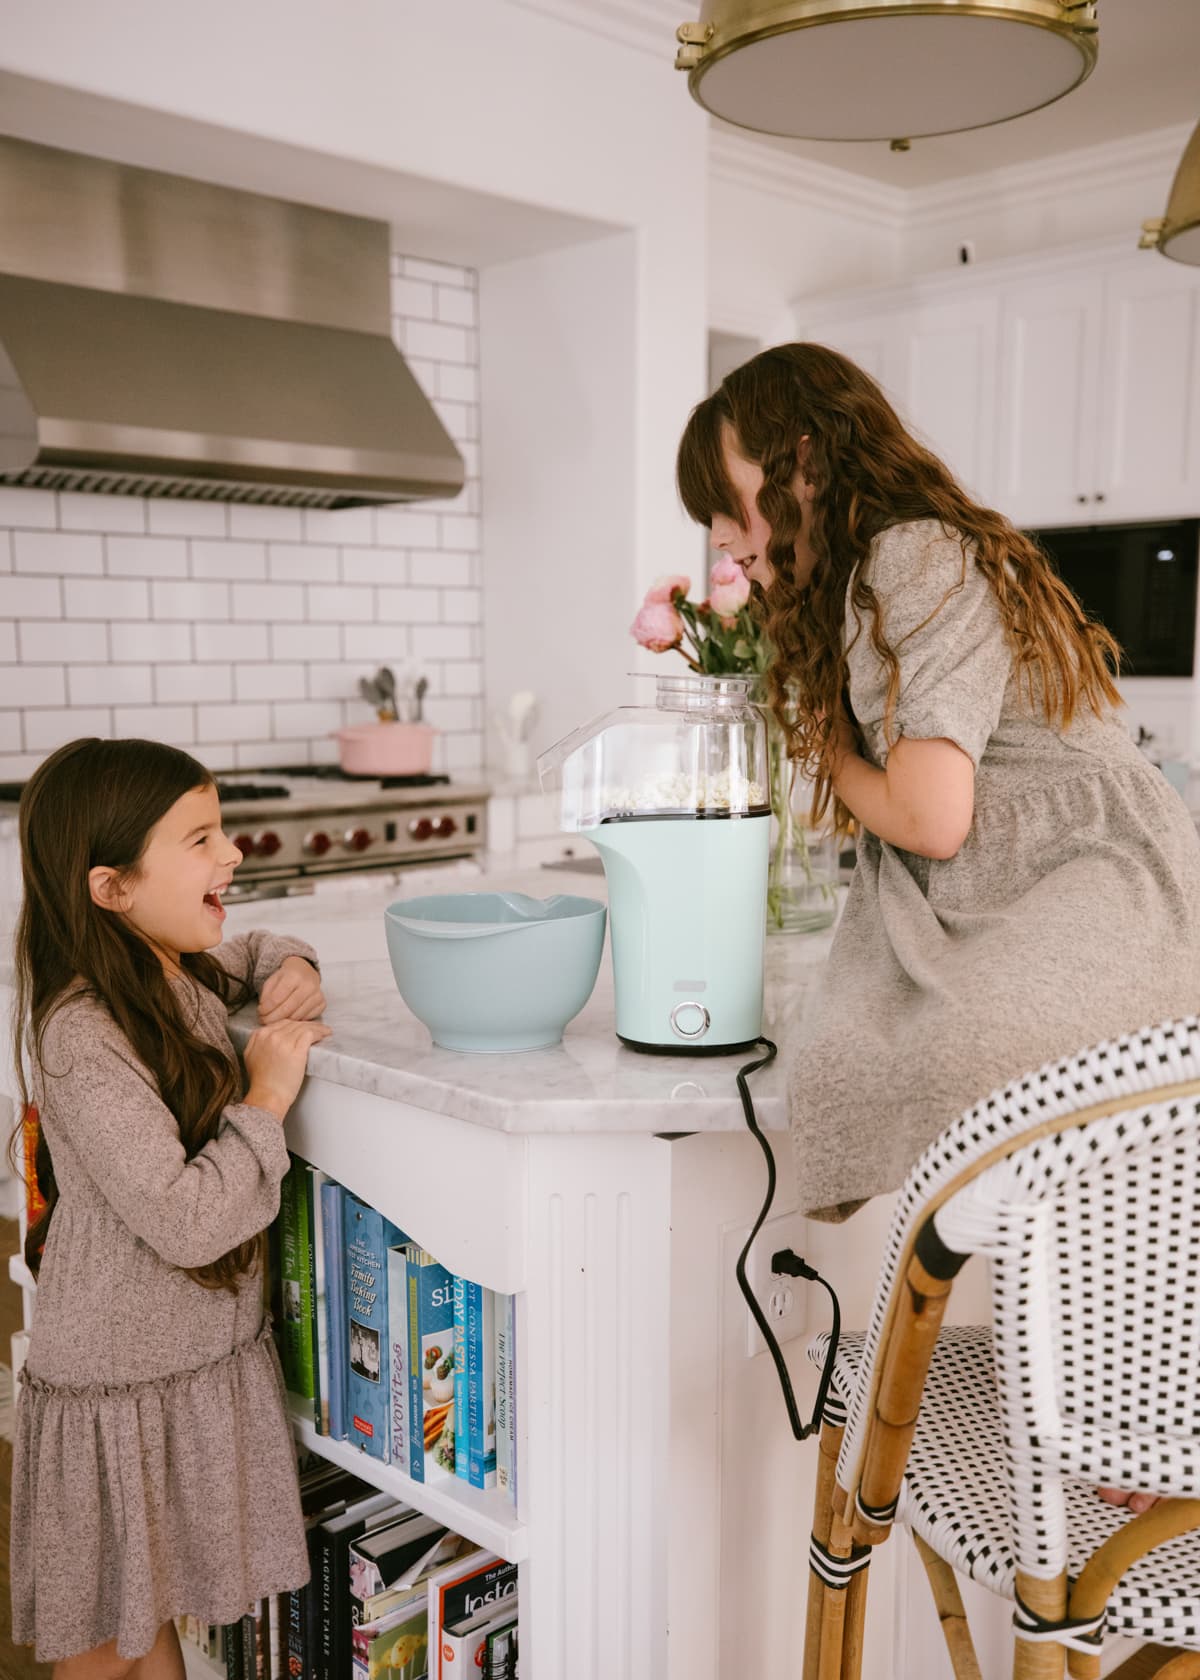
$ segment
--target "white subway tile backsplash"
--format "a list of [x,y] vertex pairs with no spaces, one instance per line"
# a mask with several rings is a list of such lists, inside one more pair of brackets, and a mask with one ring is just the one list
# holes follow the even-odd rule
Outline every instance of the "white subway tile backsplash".
[[161,702],[219,702],[231,700],[233,696],[232,667],[225,665],[178,664],[158,666],[155,671],[155,699]]
[[438,285],[436,293],[436,319],[440,322],[466,327],[475,327],[477,318],[476,309],[476,296],[474,290],[456,286]]
[[432,282],[402,279],[393,285],[391,303],[393,311],[408,319],[434,320],[435,316],[434,302],[435,298],[435,289]]
[[338,578],[338,549],[328,545],[289,545],[272,543],[268,548],[268,574],[271,580],[326,583],[334,581]]
[[144,532],[146,528],[145,502],[140,498],[92,493],[61,492],[59,496],[59,527],[64,530],[77,530],[93,532]]
[[61,532],[29,532],[15,531],[13,535],[14,564],[17,571],[27,573],[50,573],[58,575],[100,575],[104,568],[103,538],[95,535],[66,534]]
[[468,334],[462,327],[445,325],[417,320],[406,321],[404,343],[406,351],[413,356],[435,361],[466,362],[468,353]]
[[436,517],[407,507],[390,506],[379,508],[376,513],[377,534],[381,544],[407,548],[430,548],[438,546],[440,539]]
[[462,553],[453,553],[434,550],[427,550],[409,554],[409,575],[411,583],[415,584],[445,587],[468,587],[472,581],[469,555]]
[[375,615],[377,621],[387,623],[437,623],[440,618],[440,592],[433,589],[401,588],[389,588],[381,587],[375,591],[377,605]]
[[76,738],[88,736],[110,737],[113,733],[112,714],[108,708],[73,708],[61,710],[29,710],[24,717],[24,743],[27,750],[48,753]]
[[192,625],[185,623],[178,623],[144,621],[137,623],[113,623],[108,627],[113,662],[167,662],[190,661],[193,657]]
[[195,658],[199,661],[246,661],[267,660],[270,656],[269,628],[264,624],[198,623],[193,628]]
[[306,668],[302,663],[288,664],[277,662],[238,664],[234,670],[234,693],[238,701],[256,701],[280,699],[303,699],[308,697],[307,674]]
[[407,626],[369,625],[348,625],[343,628],[344,656],[347,661],[359,660],[385,662],[394,667],[408,657],[411,632]]
[[404,550],[378,547],[368,551],[348,550],[342,556],[342,580],[349,584],[377,583],[395,585],[405,583],[407,576],[407,559]]
[[342,509],[304,509],[303,522],[305,540],[309,542],[351,546],[372,546],[375,540],[374,508],[369,506]]
[[264,544],[247,541],[197,541],[191,543],[191,574],[197,579],[237,581],[241,582],[265,579],[267,572],[266,548]]
[[152,669],[149,665],[102,664],[73,666],[67,669],[69,699],[72,706],[91,706],[150,703],[154,700]]
[[17,666],[0,667],[0,706],[22,708],[65,705],[67,699],[64,669],[60,666]]
[[58,498],[55,492],[0,486],[0,525],[7,527],[56,529],[58,525]]
[[374,616],[375,591],[368,587],[344,585],[327,587],[309,586],[307,590],[307,615],[310,621],[323,622],[358,623],[371,621]]
[[302,511],[298,509],[234,503],[228,506],[229,534],[232,538],[247,538],[260,541],[300,541],[303,537]]
[[463,626],[430,626],[416,625],[410,630],[412,656],[419,661],[428,658],[439,659],[471,658],[475,652],[471,628]]
[[110,620],[115,618],[128,619],[150,616],[150,589],[145,581],[107,579],[95,581],[68,577],[63,580],[63,597],[66,615],[70,619]]
[[461,623],[478,624],[482,623],[482,596],[479,590],[454,590],[448,589],[441,592],[442,620],[448,623]]
[[299,702],[295,703],[277,703],[272,706],[273,720],[272,736],[275,740],[320,738],[341,727],[343,721],[341,707],[338,702]]
[[229,741],[234,743],[268,737],[270,733],[270,708],[266,705],[248,705],[201,705],[196,708],[196,739],[202,743],[208,741]]
[[0,577],[0,618],[24,619],[30,617],[58,617],[62,612],[60,580],[52,578],[36,578],[14,575]]
[[231,585],[233,617],[238,620],[271,623],[277,620],[302,620],[304,616],[304,594],[301,586],[280,584],[235,584]]
[[22,662],[31,664],[100,663],[109,659],[109,642],[107,626],[98,623],[22,620],[18,627],[18,644]]
[[357,685],[380,664],[419,663],[430,681],[429,714],[444,730],[436,746],[438,767],[471,770],[483,757],[480,642],[478,287],[470,269],[396,254],[393,260],[392,326],[419,383],[439,409],[463,453],[469,479],[461,495],[425,503],[313,509],[0,489],[0,775],[26,776],[54,744],[88,732],[147,735],[197,749],[213,769],[264,769],[303,762],[336,763],[337,747],[328,731],[373,716]]
[[312,661],[341,659],[343,652],[343,633],[341,625],[289,624],[272,624],[270,631],[271,648],[274,659],[286,661],[291,660]]
[[156,620],[218,620],[229,616],[229,586],[221,582],[163,581],[151,585],[153,616]]
[[43,760],[44,754],[27,754],[8,754],[0,755],[0,778],[18,781],[27,780]]
[[188,568],[187,542],[179,538],[155,536],[109,536],[105,542],[106,568],[109,577],[179,578],[187,576]]
[[118,737],[135,737],[159,741],[188,748],[196,741],[195,710],[192,706],[167,706],[162,704],[142,707],[115,707],[113,713],[113,733]]
[[457,514],[441,516],[441,545],[445,550],[477,552],[481,546],[481,523],[478,517]]
[[152,534],[173,535],[188,537],[224,538],[227,534],[228,516],[226,504],[195,501],[152,498],[148,501],[148,529]]

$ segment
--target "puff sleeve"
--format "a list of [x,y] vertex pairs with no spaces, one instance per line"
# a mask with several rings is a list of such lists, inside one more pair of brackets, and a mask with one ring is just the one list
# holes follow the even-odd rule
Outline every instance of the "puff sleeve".
[[[995,592],[974,561],[970,545],[935,521],[893,526],[876,538],[862,575],[875,591],[883,635],[899,660],[900,683],[893,723],[893,737],[953,740],[977,765],[998,723],[1014,659]],[[874,762],[886,765],[888,746],[884,728],[888,670],[870,642],[869,610],[862,615],[862,627],[847,595],[847,638],[851,704]]]

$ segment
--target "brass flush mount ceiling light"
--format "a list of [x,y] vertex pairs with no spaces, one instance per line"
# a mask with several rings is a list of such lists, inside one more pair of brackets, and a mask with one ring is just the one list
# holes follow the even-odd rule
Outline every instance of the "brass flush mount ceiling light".
[[1097,0],[704,0],[699,21],[680,26],[676,68],[687,71],[691,95],[712,114],[736,126],[770,134],[816,140],[885,140],[960,132],[1005,121],[1052,103],[1082,83],[1096,64],[1098,47]]
[[1185,149],[1172,186],[1165,217],[1144,222],[1140,247],[1158,249],[1163,255],[1187,264],[1200,266],[1200,126],[1198,126]]

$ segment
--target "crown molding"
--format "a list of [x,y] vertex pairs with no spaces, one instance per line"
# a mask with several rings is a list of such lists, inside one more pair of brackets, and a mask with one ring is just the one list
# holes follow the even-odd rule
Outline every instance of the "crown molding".
[[1077,195],[1091,189],[1107,189],[1137,183],[1160,172],[1172,177],[1194,125],[1186,123],[1064,152],[1054,156],[906,191],[908,226],[927,228],[958,219],[963,212],[1019,204],[1022,208],[1041,204],[1070,193]]
[[709,175],[737,186],[772,194],[803,206],[846,215],[876,227],[899,231],[906,225],[905,192],[831,166],[808,160],[755,140],[734,135],[712,127],[709,134]]
[[673,63],[676,28],[689,14],[699,11],[695,0],[650,0],[507,0],[511,4],[552,17],[560,21],[655,55],[669,65]]

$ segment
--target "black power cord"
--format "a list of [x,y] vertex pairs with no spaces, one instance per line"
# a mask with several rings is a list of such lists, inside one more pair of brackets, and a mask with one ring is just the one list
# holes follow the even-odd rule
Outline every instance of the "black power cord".
[[772,1206],[776,1187],[776,1169],[773,1151],[758,1124],[746,1077],[771,1064],[777,1056],[777,1045],[763,1037],[758,1042],[766,1047],[768,1054],[739,1068],[736,1079],[747,1127],[760,1145],[767,1163],[767,1193],[759,1214],[739,1255],[735,1268],[738,1284],[771,1355],[783,1392],[793,1436],[802,1441],[819,1430],[833,1372],[840,1332],[840,1305],[832,1286],[812,1267],[790,1249],[779,1250],[772,1256],[771,1273],[784,1274],[819,1283],[830,1294],[832,1322],[829,1351],[825,1360],[811,1421],[807,1425],[801,1421],[787,1367],[777,1340],[747,1278],[745,1267],[748,1254]]

